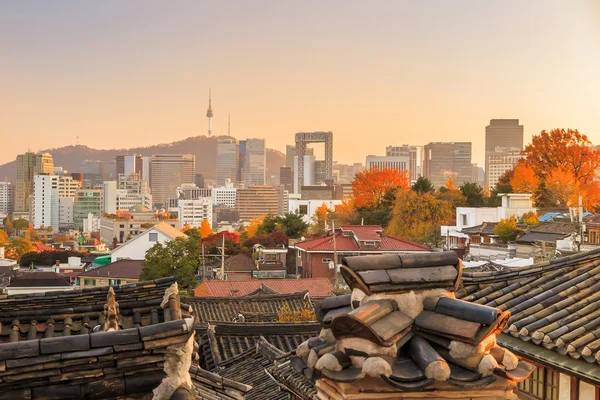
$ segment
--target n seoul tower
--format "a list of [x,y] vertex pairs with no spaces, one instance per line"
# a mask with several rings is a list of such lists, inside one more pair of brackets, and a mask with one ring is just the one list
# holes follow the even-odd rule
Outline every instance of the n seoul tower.
[[209,105],[207,111],[206,116],[208,120],[208,137],[210,137],[212,132],[211,131],[211,119],[213,116],[213,114],[211,102],[211,90],[209,87]]

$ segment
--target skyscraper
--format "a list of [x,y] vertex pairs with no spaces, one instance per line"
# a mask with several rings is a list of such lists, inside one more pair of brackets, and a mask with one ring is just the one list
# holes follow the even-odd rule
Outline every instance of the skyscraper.
[[15,191],[15,212],[27,212],[30,208],[29,200],[34,188],[34,176],[38,174],[52,174],[54,165],[52,155],[45,153],[38,153],[28,152],[17,156],[16,162],[17,164],[17,177]]
[[244,170],[243,180],[246,186],[247,187],[255,185],[264,185],[266,178],[266,150],[265,139],[251,138],[253,139],[247,139],[245,145]]
[[154,204],[162,206],[167,200],[175,195],[177,188],[186,183],[194,183],[195,179],[195,156],[190,154],[156,154],[152,156],[151,165],[151,177],[152,199]]
[[79,172],[83,174],[83,181],[82,186],[85,188],[94,188],[102,186],[104,179],[104,163],[99,160],[85,160],[80,163],[80,168]]
[[5,181],[0,181],[0,216],[4,217],[4,216],[12,214],[14,207],[14,187],[11,182]]
[[270,186],[256,185],[248,188],[240,189],[237,192],[236,206],[239,212],[239,217],[241,221],[248,222],[252,220],[252,218],[272,214],[276,214],[278,211],[279,202],[276,190]]
[[445,186],[449,178],[452,177],[455,186],[471,181],[472,177],[471,146],[471,142],[433,142],[426,145],[424,148],[425,153],[423,162],[424,168],[424,175],[437,187]]
[[495,185],[496,182],[491,179],[490,175],[489,160],[493,155],[497,147],[504,148],[513,148],[523,151],[523,138],[524,130],[523,125],[519,125],[519,119],[492,119],[486,128],[485,165],[485,186],[488,187]]
[[217,169],[216,174],[217,186],[224,186],[228,178],[233,182],[238,181],[239,153],[239,149],[237,140],[233,138],[229,138],[225,139],[219,139],[217,142]]
[[135,155],[120,155],[116,156],[117,173],[117,177],[124,174],[126,179],[132,173],[138,174],[142,179],[148,179],[143,176],[144,158],[140,155],[133,154]]
[[52,227],[56,233],[59,231],[60,212],[59,207],[59,176],[43,174],[34,175],[34,202],[33,209],[34,213],[33,224],[36,229],[43,227]]

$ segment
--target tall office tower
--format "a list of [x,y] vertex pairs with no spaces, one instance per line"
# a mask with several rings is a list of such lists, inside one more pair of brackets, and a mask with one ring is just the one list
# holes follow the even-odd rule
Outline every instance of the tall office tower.
[[292,192],[294,179],[293,178],[293,168],[289,166],[282,166],[284,167],[280,167],[280,185],[284,187],[286,191]]
[[90,213],[97,217],[101,216],[104,207],[103,196],[103,189],[79,189],[76,194],[75,202],[73,206],[73,221],[76,229],[83,229],[83,220],[88,217],[89,212]]
[[80,167],[79,172],[83,174],[83,181],[82,188],[92,188],[101,187],[103,183],[104,179],[104,163],[99,160],[85,160],[80,163]]
[[423,162],[424,170],[424,176],[428,178],[433,184],[437,188],[445,185],[451,176],[456,187],[472,179],[471,146],[471,142],[433,142],[426,145],[424,148],[425,153]]
[[331,131],[327,132],[320,131],[318,132],[304,132],[296,133],[295,137],[296,147],[296,155],[298,163],[297,175],[295,171],[297,186],[297,190],[301,187],[305,177],[304,170],[304,162],[308,143],[324,143],[325,169],[325,179],[333,179],[333,134]]
[[296,155],[296,149],[295,145],[286,145],[286,162],[285,166],[293,168],[294,166],[294,158]]
[[59,205],[59,177],[55,175],[40,175],[34,175],[34,197],[33,222],[34,228],[38,229],[42,227],[52,227],[56,233],[59,231],[60,214]]
[[142,163],[140,179],[147,181],[149,185],[151,181],[151,157],[145,156],[146,157],[142,157]]
[[224,186],[228,179],[234,182],[238,182],[239,153],[239,149],[237,140],[233,138],[229,138],[225,139],[219,139],[217,142],[217,165],[216,176],[217,186]]
[[265,139],[252,138],[245,141],[244,171],[243,180],[246,186],[247,187],[255,185],[264,185],[266,180],[266,148]]
[[137,174],[141,177],[143,174],[144,161],[144,157],[140,155],[132,154],[134,155],[120,155],[116,156],[117,176],[122,175],[128,176],[131,174]]
[[236,206],[239,212],[239,217],[241,221],[248,222],[252,220],[252,218],[272,214],[277,214],[278,210],[279,202],[276,190],[272,186],[256,185],[250,187],[237,190]]
[[519,161],[523,156],[521,153],[522,150],[517,147],[503,147],[497,146],[493,152],[487,152],[487,167],[485,171],[485,181],[488,185],[483,187],[486,187],[489,191],[493,189],[502,175],[516,166]]
[[5,181],[0,181],[0,216],[4,217],[13,213],[14,207],[14,187],[11,182]]
[[14,211],[22,213],[29,211],[30,207],[29,200],[33,194],[34,184],[34,176],[38,174],[52,174],[54,165],[52,155],[45,153],[38,153],[28,152],[17,156],[16,162],[17,166],[17,176],[15,188],[15,202]]
[[195,182],[196,186],[200,188],[204,188],[205,186],[205,182],[204,175],[200,173],[199,174],[195,174]]
[[515,148],[522,152],[523,148],[523,141],[524,129],[523,125],[519,125],[519,119],[492,119],[486,128],[485,165],[485,172],[486,176],[485,181],[485,187],[490,187],[497,182],[490,179],[489,170],[489,159],[495,151],[496,147],[507,148]]
[[298,167],[299,163],[298,156],[296,156],[294,161],[295,165],[294,171],[294,193],[300,193],[302,186],[310,186],[315,185],[316,167],[316,161],[315,156],[311,155],[306,155],[303,157],[303,174],[304,175],[300,176]]
[[190,154],[156,154],[152,156],[151,167],[151,183],[153,203],[160,206],[164,205],[168,198],[172,197],[178,187],[185,183],[194,183],[195,177],[195,156]]
[[231,179],[235,182],[243,182],[244,177],[244,173],[246,154],[246,140],[239,140],[238,143],[238,168],[237,177]]
[[409,175],[411,182],[416,180],[420,174],[419,168],[420,164],[420,154],[423,148],[419,146],[413,146],[405,144],[401,146],[386,146],[386,157],[406,157],[408,161],[406,170],[409,170]]
[[[325,184],[328,180],[326,176],[326,162],[323,160],[315,160],[314,166],[315,170],[314,169],[315,177],[315,185],[320,185]],[[333,176],[329,179],[333,179]]]

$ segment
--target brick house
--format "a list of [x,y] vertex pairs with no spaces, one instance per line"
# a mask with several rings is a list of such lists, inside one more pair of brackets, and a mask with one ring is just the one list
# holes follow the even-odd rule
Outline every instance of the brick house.
[[[337,255],[337,265],[341,264],[342,258],[346,256],[384,254],[393,254],[417,252],[429,252],[430,250],[425,246],[389,236],[383,234],[383,228],[378,225],[343,225],[335,230],[335,243]],[[335,270],[331,267],[334,256],[334,236],[330,231],[326,236],[304,240],[295,244],[297,273],[303,278],[318,277],[334,278]]]

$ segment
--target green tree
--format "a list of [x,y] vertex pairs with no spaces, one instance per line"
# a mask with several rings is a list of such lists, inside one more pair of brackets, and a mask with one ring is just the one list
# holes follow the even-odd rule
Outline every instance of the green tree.
[[412,191],[398,191],[394,208],[392,214],[392,218],[386,231],[389,235],[426,245],[432,247],[436,247],[443,239],[440,232],[441,225],[450,224],[453,218],[453,208],[450,202],[436,198],[432,193],[419,193]]
[[507,243],[507,242],[515,240],[519,232],[516,220],[514,216],[507,219],[502,219],[497,224],[495,228],[494,233],[502,243]]
[[480,185],[475,182],[466,182],[458,188],[462,194],[466,199],[467,206],[472,207],[480,207],[484,205],[484,194],[483,189]]
[[306,234],[309,225],[303,220],[303,217],[299,211],[292,213],[289,212],[284,214],[280,221],[283,228],[283,232],[287,237],[292,238],[299,238]]
[[164,245],[160,243],[156,244],[146,252],[145,265],[140,276],[140,280],[152,280],[165,277],[174,276],[182,289],[188,293],[192,292],[197,283],[196,274],[202,264],[202,255],[200,243],[196,238],[177,238],[176,239],[165,243]]
[[435,190],[433,183],[427,178],[422,176],[419,176],[416,181],[415,181],[411,187],[411,191],[412,190],[418,193],[433,193]]
[[18,219],[13,221],[14,230],[15,228],[20,236],[21,231],[28,229],[29,225],[29,221],[26,220],[22,218],[20,218]]

